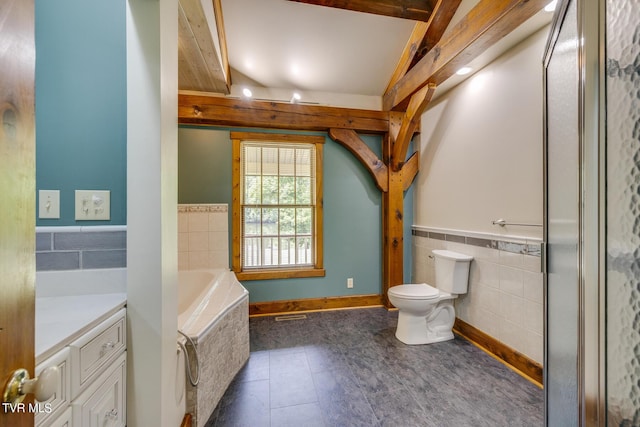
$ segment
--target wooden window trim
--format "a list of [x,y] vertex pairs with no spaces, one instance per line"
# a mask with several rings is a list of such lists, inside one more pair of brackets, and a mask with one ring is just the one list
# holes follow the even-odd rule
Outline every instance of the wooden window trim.
[[[233,163],[232,176],[232,267],[239,280],[258,280],[315,277],[322,277],[326,275],[323,265],[323,176],[322,172],[323,158],[323,148],[326,137],[317,135],[308,135],[246,132],[231,132]],[[240,198],[241,152],[241,145],[242,141],[255,141],[291,143],[293,142],[315,144],[316,148],[316,163],[315,167],[316,173],[316,201],[314,213],[316,219],[314,225],[315,241],[315,263],[313,267],[303,267],[299,266],[243,270],[241,261],[242,239]]]

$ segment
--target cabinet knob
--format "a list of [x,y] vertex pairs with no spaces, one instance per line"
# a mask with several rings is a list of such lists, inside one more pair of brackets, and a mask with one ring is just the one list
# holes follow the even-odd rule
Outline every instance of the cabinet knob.
[[53,396],[57,390],[60,379],[60,374],[58,366],[53,366],[44,369],[37,378],[30,379],[27,369],[19,369],[14,372],[5,389],[3,396],[3,402],[15,404],[23,401],[27,394],[32,393],[37,401],[44,402]]
[[102,350],[100,356],[100,357],[104,356],[107,352],[111,351],[115,346],[115,343],[111,341],[107,342],[102,345]]
[[118,416],[118,412],[117,409],[113,408],[115,409],[111,409],[109,412],[105,413],[105,419],[113,420],[117,420]]

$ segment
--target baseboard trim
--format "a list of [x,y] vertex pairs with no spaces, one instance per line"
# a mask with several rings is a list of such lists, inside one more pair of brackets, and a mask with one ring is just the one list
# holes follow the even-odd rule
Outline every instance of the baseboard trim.
[[543,383],[543,367],[538,363],[494,338],[471,325],[457,318],[456,318],[453,329],[457,333],[505,363],[541,387]]
[[183,419],[180,427],[192,427],[192,418],[191,414],[187,413],[184,417]]
[[271,301],[267,302],[258,302],[249,304],[249,316],[259,316],[308,311],[314,311],[340,309],[366,307],[383,306],[383,299],[382,295],[354,295],[352,296],[341,296],[303,299]]

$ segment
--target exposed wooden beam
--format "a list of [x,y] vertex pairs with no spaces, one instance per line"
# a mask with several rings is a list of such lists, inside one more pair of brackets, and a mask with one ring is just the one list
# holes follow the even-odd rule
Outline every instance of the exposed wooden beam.
[[178,98],[178,124],[185,124],[225,126],[254,127],[299,130],[311,130],[326,131],[332,128],[338,128],[349,129],[360,132],[381,134],[388,131],[389,113],[382,111],[364,110],[323,106],[252,100],[245,100],[181,92]]
[[[382,268],[383,278],[382,288],[384,305],[388,308],[393,307],[388,298],[388,288],[404,283],[403,241],[404,229],[403,225],[404,209],[403,175],[401,171],[395,171],[389,166],[388,171],[388,191],[382,194],[383,240]],[[383,154],[385,158],[392,158],[393,138],[390,133],[383,138]]]
[[436,88],[436,84],[430,83],[414,94],[412,96],[407,109],[403,116],[402,123],[393,145],[393,151],[391,161],[391,165],[394,170],[400,170],[405,160],[409,144],[415,131],[420,123],[421,116],[432,97]]
[[428,29],[417,51],[409,68],[410,69],[422,59],[426,54],[430,50],[440,41],[451,20],[455,14],[462,0],[442,0],[434,12]]
[[218,56],[217,51],[203,7],[199,0],[180,0],[178,6],[179,44],[178,52],[179,90],[196,90],[229,94],[229,85]]
[[426,22],[417,22],[414,26],[414,28],[397,64],[386,89],[385,93],[389,91],[407,72],[426,34],[430,24]]
[[417,22],[400,58],[395,70],[385,91],[386,94],[406,73],[410,69],[440,40],[461,2],[461,0],[438,0],[434,6],[434,10],[428,22]]
[[467,64],[539,11],[545,6],[548,0],[482,0],[462,19],[455,26],[449,34],[441,39],[413,68],[384,95],[383,106],[385,110],[390,110],[402,103],[418,90],[428,83],[440,84],[451,76],[461,67]]
[[341,129],[333,128],[329,130],[329,136],[335,141],[339,143],[350,151],[364,166],[374,179],[376,186],[383,192],[388,191],[388,168],[362,140],[355,131],[347,129]]
[[437,0],[339,0],[289,0],[296,2],[337,8],[354,11],[414,20],[428,22]]
[[415,179],[419,170],[419,152],[415,151],[412,155],[402,167],[402,173],[403,191],[407,191],[410,187]]
[[219,41],[220,50],[220,55],[222,59],[222,69],[224,73],[227,86],[231,87],[231,81],[230,68],[228,58],[228,54],[225,29],[222,9],[221,0],[213,0],[213,5],[217,32]]

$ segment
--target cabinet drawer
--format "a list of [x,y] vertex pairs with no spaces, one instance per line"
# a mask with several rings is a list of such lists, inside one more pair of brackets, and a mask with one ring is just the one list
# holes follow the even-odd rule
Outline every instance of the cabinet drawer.
[[126,343],[126,332],[125,309],[123,309],[102,323],[69,346],[71,354],[71,360],[73,368],[71,374],[71,389],[72,399],[79,395],[96,377],[100,375],[119,354],[124,350]]
[[39,407],[43,409],[35,414],[35,425],[38,427],[42,426],[57,425],[50,422],[57,418],[69,406],[70,400],[70,353],[69,348],[65,348],[53,356],[47,359],[36,367],[36,376],[39,376],[41,371],[49,367],[58,366],[60,374],[60,381],[54,395],[48,400],[40,403]]
[[47,422],[47,427],[73,427],[72,413],[72,407],[67,407],[67,409],[56,419],[51,422]]
[[126,351],[93,383],[73,402],[73,421],[75,426],[90,427],[106,427],[125,426],[126,420]]

